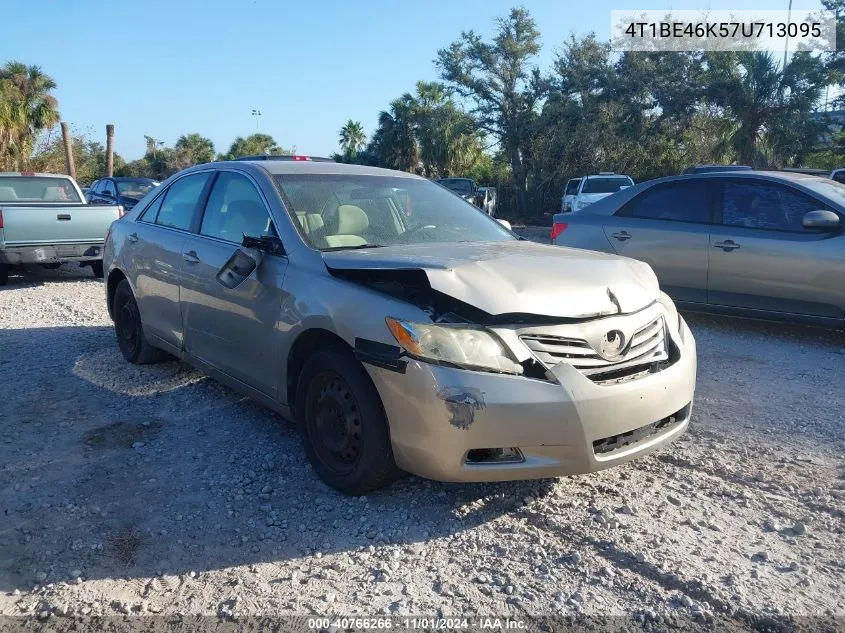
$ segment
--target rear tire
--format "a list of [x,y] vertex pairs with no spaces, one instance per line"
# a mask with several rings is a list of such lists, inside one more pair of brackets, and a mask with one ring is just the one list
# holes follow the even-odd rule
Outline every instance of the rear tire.
[[97,260],[92,262],[91,263],[91,269],[94,277],[100,279],[104,278],[104,271],[103,264],[102,260]]
[[116,333],[119,347],[125,359],[134,364],[146,364],[167,359],[168,355],[148,343],[144,334],[139,311],[129,282],[125,278],[118,285],[115,291],[112,308]]
[[4,263],[0,263],[0,286],[6,285],[8,282],[8,276],[9,270],[8,265]]
[[297,382],[296,412],[306,454],[319,477],[328,485],[348,495],[363,495],[388,485],[402,475],[393,458],[388,422],[378,393],[362,364],[347,350],[326,350],[316,352],[304,365]]

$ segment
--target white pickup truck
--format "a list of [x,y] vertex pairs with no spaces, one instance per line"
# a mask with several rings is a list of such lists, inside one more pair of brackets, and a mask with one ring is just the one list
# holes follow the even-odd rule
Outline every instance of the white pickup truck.
[[122,216],[123,208],[117,205],[89,205],[76,182],[68,176],[58,174],[0,173],[0,286],[8,282],[9,267],[14,266],[37,264],[50,268],[57,267],[63,263],[76,261],[82,266],[90,265],[95,276],[103,278],[102,251],[105,235],[113,221]]

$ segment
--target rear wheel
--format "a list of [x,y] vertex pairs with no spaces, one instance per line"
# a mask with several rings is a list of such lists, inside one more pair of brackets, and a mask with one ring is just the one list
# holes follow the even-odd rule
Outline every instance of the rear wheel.
[[325,483],[347,494],[362,495],[390,484],[402,474],[394,462],[387,420],[377,391],[364,367],[347,350],[327,350],[315,353],[305,364],[299,378],[296,403],[297,415],[306,453],[315,471]]
[[102,279],[104,276],[104,271],[103,264],[102,260],[98,260],[91,262],[91,266],[92,272],[95,278]]
[[6,285],[8,282],[8,265],[4,263],[0,263],[0,286]]
[[145,338],[138,308],[129,282],[125,279],[120,282],[115,291],[112,310],[117,338],[119,347],[124,357],[130,362],[136,364],[145,364],[163,360],[167,358],[166,353],[150,345]]

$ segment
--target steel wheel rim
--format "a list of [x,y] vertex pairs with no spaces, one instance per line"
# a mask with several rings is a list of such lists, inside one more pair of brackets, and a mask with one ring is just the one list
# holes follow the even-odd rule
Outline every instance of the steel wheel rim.
[[360,409],[354,394],[348,384],[339,374],[329,371],[319,373],[313,380],[308,391],[306,414],[307,432],[312,446],[320,461],[329,469],[338,474],[347,474],[353,471],[360,460],[362,449],[362,422]]

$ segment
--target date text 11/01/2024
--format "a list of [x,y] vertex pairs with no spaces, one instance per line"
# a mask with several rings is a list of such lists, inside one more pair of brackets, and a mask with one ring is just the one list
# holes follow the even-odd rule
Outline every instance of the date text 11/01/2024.
[[518,619],[489,617],[485,618],[458,618],[414,617],[391,618],[387,617],[367,618],[318,618],[308,618],[308,628],[315,630],[329,630],[333,629],[348,630],[389,630],[394,629],[401,630],[405,629],[410,630],[524,630],[526,626],[525,622]]

